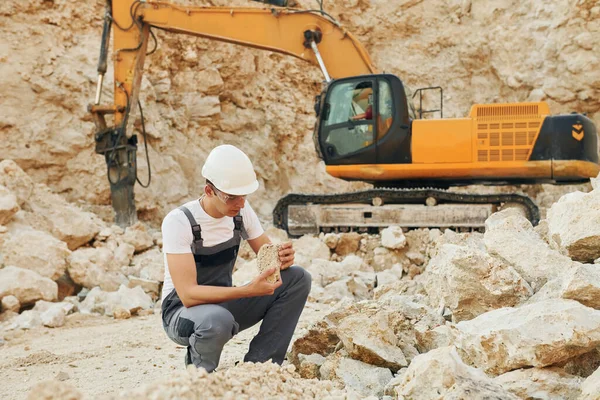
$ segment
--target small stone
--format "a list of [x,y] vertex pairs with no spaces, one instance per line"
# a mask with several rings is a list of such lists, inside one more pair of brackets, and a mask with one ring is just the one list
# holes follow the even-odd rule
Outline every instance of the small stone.
[[58,373],[55,378],[56,379],[60,381],[65,381],[69,379],[70,379],[70,375],[67,373],[63,371],[62,371]]
[[113,313],[114,319],[129,319],[131,316],[131,312],[128,310],[120,306],[116,306],[113,310]]
[[381,231],[381,244],[385,247],[391,249],[398,249],[402,248],[406,246],[407,242],[406,238],[401,227],[397,226],[391,226]]
[[21,305],[17,297],[16,297],[12,295],[8,295],[8,296],[3,297],[1,301],[1,307],[2,311],[6,311],[19,312]]

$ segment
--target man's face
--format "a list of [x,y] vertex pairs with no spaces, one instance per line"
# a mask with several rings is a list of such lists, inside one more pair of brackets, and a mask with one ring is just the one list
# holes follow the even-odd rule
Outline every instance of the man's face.
[[212,185],[208,185],[214,196],[217,200],[214,204],[219,212],[224,215],[232,217],[237,215],[243,206],[244,208],[246,196],[237,196],[228,194],[221,191]]

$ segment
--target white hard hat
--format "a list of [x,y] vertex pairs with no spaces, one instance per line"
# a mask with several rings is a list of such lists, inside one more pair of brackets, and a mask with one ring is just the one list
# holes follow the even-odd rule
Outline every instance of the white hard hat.
[[208,180],[219,190],[227,194],[236,195],[247,195],[257,190],[259,186],[253,166],[249,158],[243,151],[232,145],[222,145],[214,148],[209,154],[202,169],[202,176]]

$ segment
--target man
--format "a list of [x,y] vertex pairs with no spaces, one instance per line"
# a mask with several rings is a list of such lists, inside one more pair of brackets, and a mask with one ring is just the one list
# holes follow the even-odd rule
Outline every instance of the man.
[[310,290],[311,280],[309,273],[294,265],[294,251],[290,243],[284,244],[279,253],[281,264],[281,279],[274,284],[265,280],[275,269],[267,270],[245,286],[232,288],[232,273],[241,239],[246,239],[255,253],[265,244],[271,242],[245,197],[258,189],[259,185],[251,162],[245,153],[232,145],[223,145],[212,149],[201,171],[206,183],[203,196],[170,212],[165,218],[162,225],[165,276],[162,297],[162,310],[163,326],[169,338],[176,343],[187,347],[185,362],[212,372],[218,365],[223,346],[236,334],[262,320],[260,330],[251,342],[244,361],[263,362],[270,360],[281,365]]

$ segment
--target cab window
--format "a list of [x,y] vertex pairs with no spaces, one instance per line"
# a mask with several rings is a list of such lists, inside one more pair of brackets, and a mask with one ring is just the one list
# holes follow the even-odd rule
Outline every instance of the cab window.
[[387,134],[392,123],[393,109],[392,91],[391,86],[387,81],[382,79],[383,80],[379,80],[379,90],[378,95],[379,101],[378,106],[377,129],[377,133],[378,139],[380,139]]
[[340,156],[356,152],[373,144],[374,136],[374,93],[372,81],[353,81],[334,86],[327,100],[326,109],[323,116],[321,128],[325,134],[324,143],[329,147],[335,149],[335,153]]

